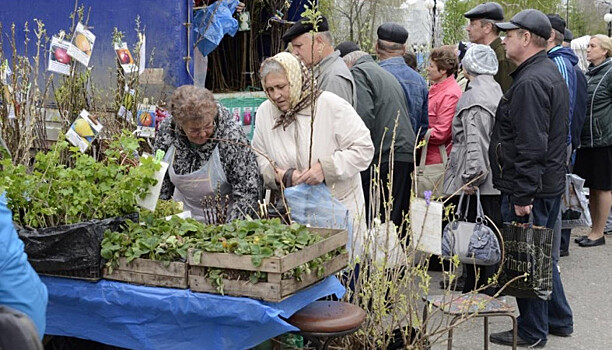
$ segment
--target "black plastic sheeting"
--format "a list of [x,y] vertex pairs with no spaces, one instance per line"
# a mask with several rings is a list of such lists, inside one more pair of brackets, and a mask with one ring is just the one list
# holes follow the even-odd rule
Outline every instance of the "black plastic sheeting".
[[[29,262],[37,272],[41,273],[65,275],[68,277],[99,278],[99,272],[105,261],[101,256],[101,244],[106,230],[119,231],[127,218],[133,221],[138,221],[138,212],[124,217],[109,218],[102,220],[94,220],[73,224],[33,230],[18,227],[18,235],[24,243]],[[70,272],[76,273],[71,276]]]

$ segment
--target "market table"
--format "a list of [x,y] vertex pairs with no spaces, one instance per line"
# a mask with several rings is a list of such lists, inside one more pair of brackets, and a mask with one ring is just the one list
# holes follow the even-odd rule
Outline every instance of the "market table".
[[41,276],[48,289],[49,297],[46,334],[76,337],[132,349],[245,349],[256,345],[272,337],[297,329],[283,320],[280,316],[287,318],[308,304],[323,297],[334,294],[340,298],[346,290],[335,277],[331,276],[279,303],[265,302],[253,299],[192,292],[188,290],[142,286],[106,280],[96,282]]

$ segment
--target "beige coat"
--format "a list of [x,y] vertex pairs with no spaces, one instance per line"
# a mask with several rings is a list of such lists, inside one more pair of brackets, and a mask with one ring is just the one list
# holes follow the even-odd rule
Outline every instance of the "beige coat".
[[[359,116],[350,104],[333,93],[323,92],[316,102],[312,154],[312,162],[321,162],[326,184],[332,194],[336,198],[348,208],[353,222],[353,247],[360,247],[365,233],[364,197],[359,173],[369,167],[374,153],[374,148],[369,131]],[[282,126],[272,130],[276,120],[282,113],[268,99],[257,110],[255,129],[252,145],[256,152],[260,169],[263,175],[266,188],[278,189],[275,179],[274,168],[266,158],[259,153],[262,152],[275,162],[276,166],[283,169],[292,168],[302,171],[309,168],[308,161],[310,138],[310,107],[298,112],[296,121],[283,130]]]

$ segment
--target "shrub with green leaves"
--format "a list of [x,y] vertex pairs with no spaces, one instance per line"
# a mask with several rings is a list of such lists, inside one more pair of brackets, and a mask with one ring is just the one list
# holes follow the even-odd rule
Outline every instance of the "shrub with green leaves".
[[13,212],[14,221],[23,227],[42,228],[76,223],[90,220],[121,216],[138,211],[137,199],[146,195],[150,186],[155,184],[157,180],[153,176],[160,167],[160,163],[155,163],[152,157],[140,159],[141,165],[133,165],[139,163],[135,158],[139,140],[126,132],[113,138],[101,161],[96,161],[91,155],[80,153],[77,147],[70,147],[67,141],[60,139],[49,152],[38,152],[30,172],[24,165],[13,165],[9,159],[0,160],[0,187],[6,191],[9,207]]

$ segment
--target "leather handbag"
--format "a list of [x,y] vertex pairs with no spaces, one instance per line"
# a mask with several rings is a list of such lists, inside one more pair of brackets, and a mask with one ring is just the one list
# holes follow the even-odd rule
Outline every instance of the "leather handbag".
[[436,164],[425,165],[430,135],[431,131],[429,129],[424,137],[425,145],[422,150],[419,163],[415,170],[415,192],[418,197],[425,198],[424,193],[426,191],[431,191],[433,197],[439,197],[443,195],[444,178],[448,160],[448,158],[445,145],[440,145],[438,146],[442,159],[442,163]]
[[453,221],[447,224],[443,230],[442,245],[442,256],[446,258],[451,258],[456,255],[462,263],[490,266],[499,263],[501,259],[501,253],[500,244],[498,238],[492,229],[488,226],[485,218],[480,200],[479,188],[476,188],[477,208],[477,216],[474,223],[467,221],[467,214],[469,210],[469,198],[464,212],[463,203],[465,194],[462,192]]

